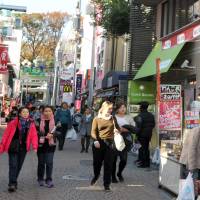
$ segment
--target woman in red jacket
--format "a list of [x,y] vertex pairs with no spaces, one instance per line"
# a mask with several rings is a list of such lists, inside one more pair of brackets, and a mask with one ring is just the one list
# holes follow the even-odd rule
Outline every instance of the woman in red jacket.
[[38,146],[38,138],[36,128],[33,120],[29,118],[29,111],[27,108],[23,107],[19,109],[18,113],[18,117],[17,117],[8,124],[6,129],[3,135],[2,140],[0,144],[0,153],[7,152],[8,152],[9,158],[9,184],[8,191],[11,192],[15,192],[17,188],[17,179],[25,159],[26,153],[30,150],[31,144],[34,151],[37,152]]

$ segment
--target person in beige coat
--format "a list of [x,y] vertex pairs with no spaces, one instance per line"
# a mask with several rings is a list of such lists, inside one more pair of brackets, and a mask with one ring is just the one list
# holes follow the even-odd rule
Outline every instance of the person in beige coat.
[[196,169],[200,169],[200,127],[198,127],[190,130],[186,130],[184,134],[184,138],[182,151],[180,159],[180,163],[186,166],[187,169],[191,171]]

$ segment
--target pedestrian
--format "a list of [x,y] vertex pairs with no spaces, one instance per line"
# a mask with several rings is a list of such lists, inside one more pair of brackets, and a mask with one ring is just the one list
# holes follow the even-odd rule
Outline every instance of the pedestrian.
[[149,144],[151,140],[153,129],[155,126],[155,119],[152,113],[148,112],[148,106],[149,106],[148,102],[141,102],[140,105],[140,114],[135,118],[136,124],[137,136],[138,140],[141,145],[141,147],[139,150],[138,160],[136,162],[138,167],[141,168],[149,168],[150,166],[150,157]]
[[83,116],[80,111],[80,109],[77,109],[73,117],[72,116],[73,126],[74,128],[77,133],[79,133],[80,132],[81,122],[83,118]]
[[92,128],[91,135],[94,140],[93,147],[92,146],[93,152],[93,164],[94,176],[91,182],[91,185],[95,185],[100,175],[102,164],[104,165],[104,187],[106,191],[110,191],[111,178],[113,161],[114,151],[113,146],[114,148],[114,128],[117,124],[116,119],[114,124],[114,119],[112,116],[113,105],[111,102],[105,101],[102,105],[99,111],[98,116],[94,118],[92,125]]
[[55,120],[56,118],[56,124],[61,126],[61,133],[59,137],[58,136],[59,145],[59,149],[60,151],[63,150],[64,142],[65,144],[65,139],[67,132],[67,130],[71,128],[72,126],[72,119],[70,111],[68,108],[68,104],[65,102],[63,102],[61,106],[61,108],[56,111],[56,115]]
[[[44,184],[46,184],[48,188],[52,188],[54,185],[52,180],[53,164],[54,153],[56,148],[56,143],[54,135],[55,125],[53,110],[51,106],[45,106],[42,113],[41,117],[39,120],[39,126],[37,127],[38,131],[39,142],[39,146],[37,154],[38,158],[38,166],[37,173],[39,186],[44,186]],[[46,172],[46,178],[44,182],[45,170]]]
[[89,145],[90,147],[91,132],[93,117],[90,109],[88,108],[87,108],[82,119],[81,124],[80,132],[81,134],[81,147],[82,145],[81,153],[85,152],[88,153]]
[[72,118],[75,113],[75,110],[74,103],[71,103],[70,106],[70,111]]
[[8,152],[9,158],[9,180],[8,191],[11,192],[15,192],[17,188],[17,180],[23,164],[26,156],[26,153],[30,150],[31,144],[34,151],[37,152],[38,144],[38,140],[36,128],[33,120],[29,118],[29,110],[24,107],[20,107],[18,116],[8,124],[6,129],[4,132],[0,146],[0,153],[7,152]]
[[[129,126],[135,127],[135,123],[131,115],[126,114],[127,108],[126,110],[126,105],[123,103],[119,103],[116,107],[116,112],[115,117],[120,128],[121,133],[124,139],[126,146],[124,150],[120,151],[119,152],[116,148],[115,150],[115,154],[113,163],[112,176],[112,181],[113,183],[117,183],[118,181],[116,177],[116,168],[118,156],[120,159],[117,176],[120,182],[124,182],[124,177],[123,179],[122,173],[126,166],[127,162],[128,152],[130,149],[130,147],[132,144],[133,143],[131,139],[132,139],[132,133],[126,128],[124,128],[124,126],[127,127],[131,127]],[[130,142],[129,144],[127,140],[130,138]]]
[[7,122],[9,122],[16,118],[18,115],[18,110],[17,106],[13,106],[15,107],[12,107],[12,109],[7,118]]

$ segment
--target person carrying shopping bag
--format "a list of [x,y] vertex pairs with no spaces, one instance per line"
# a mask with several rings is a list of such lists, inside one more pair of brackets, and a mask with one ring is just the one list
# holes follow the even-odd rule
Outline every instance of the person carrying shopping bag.
[[37,152],[38,146],[38,140],[37,131],[34,122],[29,116],[29,110],[25,107],[21,107],[18,112],[18,116],[8,124],[6,129],[4,132],[1,143],[0,144],[0,153],[7,152],[8,152],[9,160],[9,180],[8,191],[11,192],[15,192],[17,188],[18,183],[17,180],[25,159],[26,155],[26,154],[29,150],[30,152],[31,144],[34,151]]
[[[38,124],[39,126],[37,127],[38,131],[39,142],[39,146],[37,154],[38,158],[38,167],[37,172],[38,182],[39,186],[43,186],[45,185],[45,183],[48,188],[52,188],[54,185],[52,180],[53,166],[53,162],[54,154],[56,147],[56,143],[54,135],[54,133],[56,129],[54,118],[53,110],[51,106],[45,106]],[[46,179],[44,179],[45,173],[46,171]]]
[[94,139],[93,145],[92,150],[93,148],[93,164],[94,176],[91,182],[91,185],[95,185],[100,175],[102,164],[104,165],[104,175],[103,179],[104,183],[104,189],[107,191],[111,190],[110,189],[111,179],[112,169],[114,154],[114,127],[118,127],[117,124],[116,120],[113,118],[112,113],[113,109],[113,105],[110,101],[105,101],[102,105],[99,111],[98,116],[94,118],[92,125],[91,137]]

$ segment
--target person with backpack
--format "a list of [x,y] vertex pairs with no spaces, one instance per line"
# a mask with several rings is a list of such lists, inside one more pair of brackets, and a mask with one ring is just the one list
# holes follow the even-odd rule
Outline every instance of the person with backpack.
[[129,129],[130,128],[134,129],[135,125],[134,121],[132,117],[126,114],[127,108],[126,110],[126,105],[123,103],[119,103],[116,107],[116,112],[115,117],[120,128],[121,134],[122,135],[126,146],[124,150],[120,151],[119,152],[116,148],[115,151],[115,153],[113,165],[112,174],[112,182],[114,183],[118,183],[118,181],[116,177],[116,168],[118,156],[120,159],[119,165],[118,169],[117,176],[120,182],[124,182],[124,178],[122,175],[122,173],[125,168],[127,163],[128,151],[130,151],[133,143],[132,134]]
[[21,107],[18,112],[18,116],[8,124],[6,129],[4,132],[1,143],[0,144],[0,153],[7,152],[8,152],[9,160],[9,180],[8,191],[11,192],[15,192],[17,188],[18,184],[17,180],[19,175],[27,153],[29,150],[30,152],[31,144],[34,151],[37,152],[38,146],[38,140],[37,131],[34,122],[29,116],[29,111],[30,110],[25,107]]
[[[37,172],[38,182],[39,186],[43,186],[45,185],[45,183],[48,188],[52,188],[54,185],[52,179],[53,167],[53,163],[54,153],[56,148],[56,144],[55,137],[54,133],[56,129],[56,125],[55,124],[53,110],[51,106],[45,106],[41,115],[40,119],[38,121],[38,128],[37,126],[38,132],[39,142],[39,146],[37,154],[38,158],[38,167]],[[45,173],[46,171],[46,179],[44,179]]]

